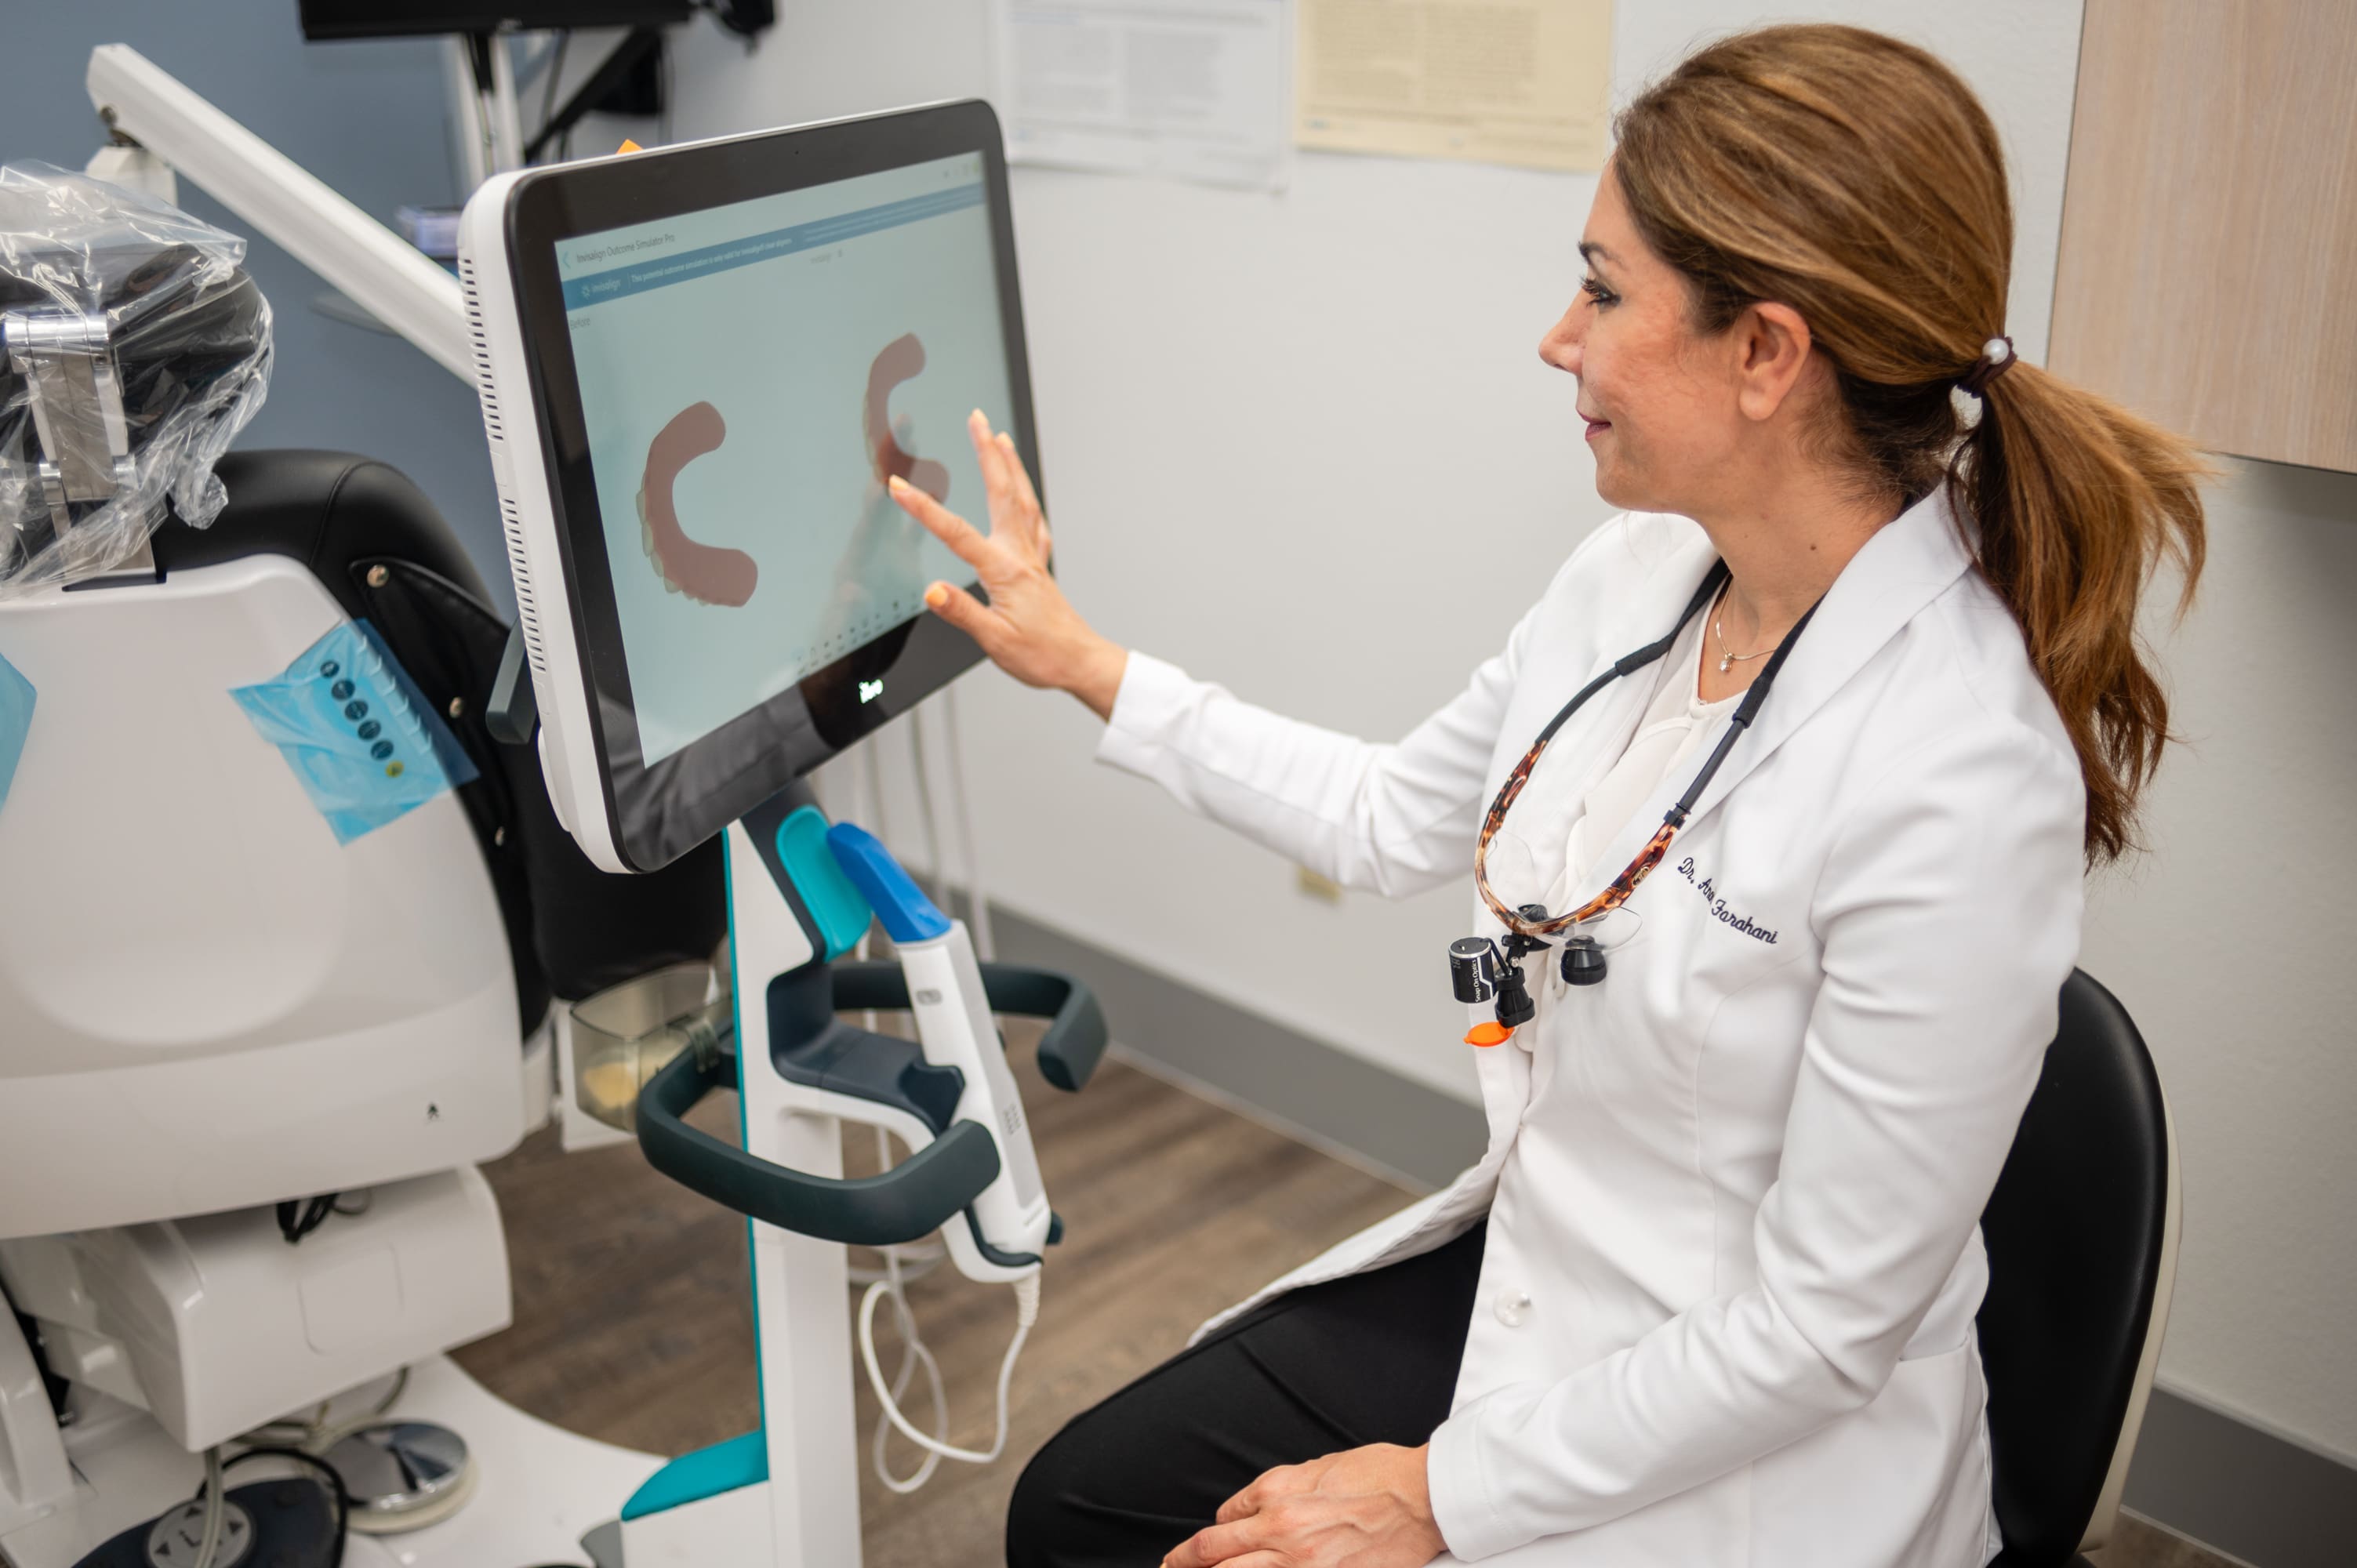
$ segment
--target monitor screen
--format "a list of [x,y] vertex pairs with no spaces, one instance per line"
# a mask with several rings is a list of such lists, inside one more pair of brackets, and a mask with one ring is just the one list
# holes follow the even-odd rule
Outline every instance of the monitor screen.
[[[664,865],[980,660],[976,645],[921,605],[931,581],[974,588],[974,574],[888,499],[897,476],[981,526],[988,512],[966,420],[978,408],[1039,478],[1001,129],[986,103],[965,102],[527,171],[491,206],[470,205],[460,265],[496,321],[513,319],[521,359],[486,403],[495,443],[530,442],[515,459],[544,475],[549,532],[511,507],[521,613],[571,712],[561,768],[572,800],[594,795],[612,832],[613,860],[640,871]],[[529,391],[530,429],[511,416]]]
[[970,152],[557,241],[555,259],[642,762],[652,766],[917,617],[931,581],[970,582],[971,572],[890,499],[885,486],[895,475],[977,521],[985,515],[981,476],[966,432],[971,410],[1007,429],[1014,413],[982,154]]

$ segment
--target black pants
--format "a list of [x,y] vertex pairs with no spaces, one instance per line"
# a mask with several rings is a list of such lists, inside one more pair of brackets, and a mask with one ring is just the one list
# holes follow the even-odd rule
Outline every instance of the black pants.
[[1288,1293],[1183,1352],[1076,1418],[1035,1455],[1017,1483],[1007,1520],[1008,1568],[1148,1568],[1196,1531],[1212,1523],[1219,1505],[1266,1470],[1372,1444],[1421,1444],[1447,1417],[1461,1359],[1482,1255],[1485,1228],[1477,1224],[1467,1234],[1427,1254],[1372,1272]]

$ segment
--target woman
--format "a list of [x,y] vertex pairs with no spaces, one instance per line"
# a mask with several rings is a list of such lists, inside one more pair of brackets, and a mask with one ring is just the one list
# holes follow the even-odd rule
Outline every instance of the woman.
[[[1341,882],[1400,894],[1477,872],[1479,929],[1552,943],[1523,961],[1536,1015],[1505,1039],[1488,1003],[1472,1009],[1491,1146],[1448,1190],[1335,1249],[1212,1326],[1182,1355],[1072,1423],[1026,1471],[1008,1523],[1012,1564],[1411,1568],[1436,1558],[1566,1567],[1980,1565],[1997,1551],[1975,1321],[1986,1277],[1976,1226],[2033,1085],[2079,942],[2083,866],[2120,855],[2166,735],[2166,706],[2133,635],[2140,588],[2163,553],[2197,577],[2203,542],[2197,462],[2179,442],[2015,360],[2002,333],[2012,229],[1997,136],[1964,84],[1929,54],[1866,31],[1810,26],[1749,33],[1703,49],[1627,109],[1581,244],[1589,274],[1540,353],[1576,379],[1601,495],[1629,510],[1586,540],[1466,692],[1395,746],[1373,746],[1268,714],[1092,633],[1046,575],[1047,529],[1009,446],[976,427],[992,488],[987,537],[909,490],[902,503],[977,569],[989,606],[937,585],[928,600],[1019,680],[1071,692],[1109,722],[1100,756],[1166,784],[1183,802]],[[1601,676],[1526,773],[1533,739]]]

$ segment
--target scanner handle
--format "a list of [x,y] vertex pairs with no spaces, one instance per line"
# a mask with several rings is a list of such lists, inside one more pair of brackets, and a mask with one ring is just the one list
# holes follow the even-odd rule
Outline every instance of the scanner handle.
[[[1049,1024],[1039,1043],[1036,1056],[1043,1077],[1055,1087],[1071,1093],[1083,1088],[1104,1053],[1109,1038],[1104,1015],[1092,992],[1079,981],[1057,972],[1016,964],[983,961],[979,966],[989,1007],[995,1013],[1049,1019]],[[911,1006],[905,971],[896,961],[839,962],[834,966],[834,1005],[840,1010],[903,1010]]]
[[960,1122],[888,1172],[868,1178],[835,1179],[814,1176],[760,1159],[685,1123],[685,1113],[713,1090],[738,1087],[737,1057],[723,1054],[700,1066],[694,1051],[682,1051],[644,1085],[638,1101],[637,1136],[651,1165],[673,1180],[736,1211],[791,1231],[834,1242],[871,1247],[909,1242],[928,1235],[971,1205],[1001,1173],[1000,1156],[989,1132],[973,1122]]

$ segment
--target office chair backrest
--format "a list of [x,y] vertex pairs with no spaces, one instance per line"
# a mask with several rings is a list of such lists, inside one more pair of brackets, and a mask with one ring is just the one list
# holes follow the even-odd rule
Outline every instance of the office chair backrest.
[[2058,1032],[1982,1223],[1990,1278],[1977,1326],[1988,1391],[1995,1508],[2005,1541],[2001,1568],[2040,1568],[2065,1563],[2108,1537],[2161,1338],[2174,1263],[2176,1176],[2169,1120],[2160,1085],[2145,1044],[2119,1001],[2084,972],[2073,971],[2061,992]]

